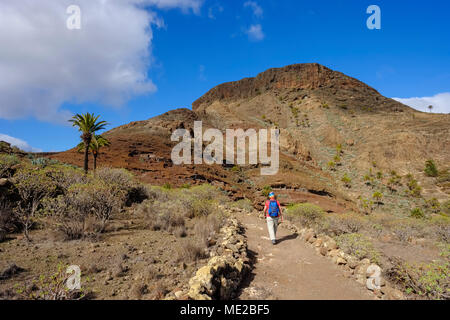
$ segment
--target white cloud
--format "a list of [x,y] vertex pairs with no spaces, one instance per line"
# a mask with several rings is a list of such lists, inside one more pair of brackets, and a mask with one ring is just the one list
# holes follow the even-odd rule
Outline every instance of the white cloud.
[[218,4],[212,5],[214,6],[209,7],[208,12],[208,17],[211,19],[216,19],[216,13],[222,13],[224,10],[224,8]]
[[255,41],[259,41],[263,40],[265,36],[262,30],[262,26],[259,24],[255,24],[257,25],[251,25],[246,31],[247,34],[250,40]]
[[[157,88],[147,76],[147,71],[152,62],[151,47],[153,37],[152,26],[162,26],[163,22],[151,8],[169,9],[178,8],[186,12],[198,13],[204,0],[20,0],[20,1],[0,1],[0,118],[9,119],[25,118],[30,116],[44,121],[61,122],[71,116],[67,110],[61,110],[61,105],[65,103],[99,102],[105,105],[119,106],[134,96],[154,92]],[[68,30],[65,23],[69,16],[66,12],[67,6],[77,4],[81,10],[81,30]]]
[[253,1],[248,1],[244,3],[244,7],[246,8],[248,7],[252,9],[254,16],[258,18],[262,18],[263,14],[263,10],[262,7],[257,4],[257,2]]
[[4,141],[9,143],[13,146],[15,146],[19,148],[24,151],[31,152],[42,152],[42,150],[40,149],[31,147],[27,142],[20,139],[9,136],[10,135],[2,134],[0,132],[0,141]]
[[425,112],[429,112],[428,106],[433,105],[432,113],[450,113],[450,92],[445,93],[441,93],[431,97],[424,97],[402,98],[393,98],[393,99],[411,107],[418,110]]
[[190,10],[192,10],[194,13],[199,14],[200,13],[200,9],[204,1],[205,0],[136,0],[134,1],[144,3],[150,5],[154,5],[159,8],[161,9],[165,9],[180,8],[184,11],[186,12]]

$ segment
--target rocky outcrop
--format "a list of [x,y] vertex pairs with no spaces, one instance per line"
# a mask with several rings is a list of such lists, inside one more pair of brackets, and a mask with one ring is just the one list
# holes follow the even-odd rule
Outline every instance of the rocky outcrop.
[[205,266],[201,267],[189,281],[188,298],[196,300],[202,300],[221,299],[228,300],[234,298],[238,288],[247,273],[250,269],[249,260],[247,256],[247,242],[243,233],[243,229],[239,222],[234,218],[230,218],[227,223],[221,230],[223,237],[222,241],[217,252],[212,254],[213,255]]
[[290,65],[282,68],[275,68],[269,69],[259,74],[253,78],[245,78],[241,80],[222,84],[215,87],[193,103],[193,111],[199,111],[200,106],[206,106],[216,101],[221,101],[252,98],[266,91],[286,89],[311,90],[322,88],[338,88],[343,90],[356,88],[360,87],[373,93],[379,94],[376,90],[355,79],[316,63],[307,63]]

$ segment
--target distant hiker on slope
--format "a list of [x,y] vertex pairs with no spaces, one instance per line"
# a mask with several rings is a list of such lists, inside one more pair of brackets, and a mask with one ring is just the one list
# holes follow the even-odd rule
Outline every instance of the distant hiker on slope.
[[277,244],[276,243],[276,235],[277,229],[279,222],[279,218],[281,218],[281,222],[283,221],[281,205],[275,198],[274,192],[269,192],[269,200],[267,200],[265,204],[264,211],[266,218],[269,235],[273,245]]

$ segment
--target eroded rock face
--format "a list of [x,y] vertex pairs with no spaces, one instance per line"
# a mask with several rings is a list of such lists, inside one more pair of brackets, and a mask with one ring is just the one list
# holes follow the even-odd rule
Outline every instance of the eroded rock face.
[[376,90],[355,79],[316,63],[308,63],[306,64],[297,64],[291,65],[281,68],[273,68],[263,72],[252,78],[247,78],[237,81],[222,84],[212,89],[193,103],[193,110],[198,112],[202,108],[218,100],[224,101],[232,99],[245,99],[254,97],[265,91],[288,89],[311,90],[322,88],[329,88],[338,87],[342,89],[350,89],[358,87],[362,87],[377,94]]
[[194,277],[190,279],[188,295],[190,299],[199,300],[204,300],[219,299],[228,300],[234,297],[241,282],[250,269],[249,262],[247,255],[247,243],[243,234],[243,229],[239,222],[234,218],[230,218],[227,223],[221,230],[224,239],[220,245],[222,255],[213,256],[208,262],[208,264],[197,271]]

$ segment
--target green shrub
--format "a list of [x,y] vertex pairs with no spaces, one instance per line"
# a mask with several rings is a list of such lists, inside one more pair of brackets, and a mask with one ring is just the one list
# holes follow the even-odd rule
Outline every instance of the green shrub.
[[343,234],[336,237],[336,241],[340,248],[347,253],[356,257],[360,259],[366,258],[370,259],[374,263],[379,263],[380,258],[380,254],[374,247],[372,243],[368,238],[361,234],[357,233],[350,233],[348,234]]
[[347,233],[355,233],[360,231],[368,225],[367,221],[363,217],[358,214],[354,213],[347,213],[343,214],[333,214],[327,215],[327,231],[335,235],[339,235]]
[[410,216],[417,219],[421,219],[425,217],[425,215],[423,211],[419,208],[414,208],[412,211],[411,209]]
[[450,297],[450,279],[448,275],[450,271],[450,263],[448,259],[438,260],[431,263],[416,263],[410,264],[398,259],[392,260],[392,267],[387,270],[386,274],[389,280],[402,286],[405,291],[409,292],[432,299],[443,299],[448,300]]
[[425,164],[425,168],[424,171],[427,176],[432,177],[437,177],[438,175],[438,171],[437,167],[435,163],[432,159],[428,160],[427,160]]
[[336,168],[336,163],[333,161],[329,161],[327,165],[330,170],[335,170]]
[[40,275],[38,279],[33,280],[32,285],[25,286],[15,285],[15,293],[24,300],[78,300],[86,298],[86,296],[92,294],[82,287],[81,289],[69,290],[67,286],[67,282],[71,274],[67,273],[68,266],[61,263],[59,263],[56,272],[50,275]]
[[378,204],[380,203],[383,197],[383,194],[381,192],[377,191],[373,193],[372,197],[376,202]]
[[44,168],[48,166],[53,165],[59,164],[59,161],[52,159],[41,157],[39,158],[35,158],[31,159],[31,164],[34,166],[40,166],[38,167]]
[[250,212],[253,210],[253,206],[252,202],[248,199],[241,199],[237,201],[232,203],[232,206],[242,209],[248,212]]
[[419,185],[417,181],[418,180],[415,180],[411,174],[408,174],[406,177],[407,181],[407,185],[409,192],[409,194],[415,197],[420,197],[421,195],[422,188]]
[[294,221],[298,221],[302,226],[311,227],[318,227],[323,228],[326,221],[325,218],[325,213],[322,208],[313,204],[307,203],[302,203],[300,204],[296,204],[289,207],[286,212],[288,218]]
[[261,192],[261,193],[264,197],[268,197],[269,193],[272,191],[272,187],[268,185],[264,186]]
[[19,164],[20,162],[19,158],[15,155],[4,154],[0,154],[0,178],[7,177],[9,177],[8,178],[12,176],[14,172],[13,167]]
[[341,179],[341,180],[347,188],[350,188],[351,187],[351,183],[352,181],[350,177],[345,173]]
[[128,171],[124,169],[106,168],[103,168],[96,170],[95,176],[91,178],[93,182],[99,181],[107,186],[121,198],[125,193],[124,202],[127,206],[129,206],[134,203],[139,203],[148,198],[147,189],[141,184],[135,181],[133,175]]

